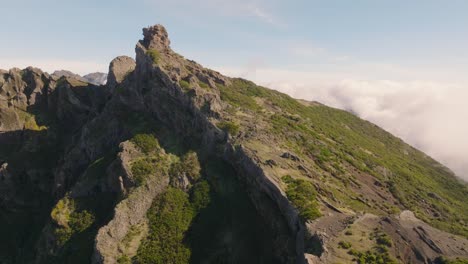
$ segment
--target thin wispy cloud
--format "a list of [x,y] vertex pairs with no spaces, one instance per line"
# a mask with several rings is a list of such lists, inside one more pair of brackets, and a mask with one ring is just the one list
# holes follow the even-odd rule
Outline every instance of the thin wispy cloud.
[[269,12],[263,7],[254,2],[251,2],[246,4],[246,10],[253,16],[266,23],[273,25],[273,26],[282,28],[286,27],[286,24],[278,18],[273,15],[273,14]]
[[[145,4],[158,8],[169,6],[175,7],[186,6],[185,10],[191,10],[198,9],[207,14],[221,14],[226,16],[243,18],[246,17],[252,17],[256,19],[260,22],[265,23],[280,28],[286,27],[286,23],[283,21],[268,8],[271,4],[271,2],[260,0],[201,0],[196,2],[187,0],[174,0],[169,2],[160,0],[144,0]],[[177,15],[178,13],[173,14]]]

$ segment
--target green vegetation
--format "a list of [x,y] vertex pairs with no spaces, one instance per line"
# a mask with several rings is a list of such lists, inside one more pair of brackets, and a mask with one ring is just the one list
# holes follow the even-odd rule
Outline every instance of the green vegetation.
[[350,249],[352,246],[350,242],[340,241],[338,244],[339,247],[345,249]]
[[137,186],[141,186],[145,183],[148,176],[155,173],[156,172],[156,168],[155,164],[149,159],[145,158],[144,159],[140,159],[136,161],[132,164],[131,170]]
[[353,249],[352,249],[347,253],[356,257],[355,261],[359,264],[397,264],[398,262],[391,258],[388,252],[389,251],[381,251],[383,252],[376,251],[372,251],[360,252]]
[[298,179],[293,179],[290,175],[282,177],[283,181],[287,184],[286,193],[287,197],[292,203],[299,211],[301,218],[305,221],[309,220],[313,220],[321,216],[321,214],[317,204],[316,197],[316,191],[313,185],[309,182],[304,180]]
[[206,208],[209,204],[211,200],[210,193],[210,187],[207,181],[204,180],[194,185],[191,191],[190,198],[193,207],[196,212],[200,211],[201,209]]
[[146,183],[147,179],[158,171],[163,172],[167,171],[170,162],[166,156],[160,153],[161,148],[157,139],[151,134],[138,134],[130,140],[142,150],[145,155],[136,159],[132,162],[131,167],[132,175],[134,179],[137,186],[140,186]]
[[184,234],[187,231],[194,216],[194,212],[190,203],[188,195],[184,192],[175,188],[170,187],[165,193],[156,199],[148,213],[148,217],[150,225],[149,235],[138,250],[136,259],[137,263],[144,264],[148,263],[161,264],[171,263],[178,264],[188,263],[191,255],[190,248],[184,242]]
[[[258,86],[251,82],[240,79],[234,79],[231,85],[225,87],[218,85],[221,93],[221,99],[236,107],[235,111],[241,111],[247,113],[255,112],[255,117],[271,125],[262,133],[270,133],[280,146],[291,150],[304,159],[312,159],[317,166],[316,170],[321,176],[331,175],[335,178],[327,178],[327,198],[339,201],[340,206],[344,206],[357,211],[365,211],[381,214],[388,214],[397,212],[402,208],[410,209],[421,219],[436,227],[446,231],[468,237],[468,214],[459,213],[468,211],[468,203],[464,202],[468,196],[468,185],[461,182],[444,167],[423,153],[409,146],[399,139],[369,122],[363,120],[348,112],[313,103],[302,103],[284,94]],[[360,173],[370,175],[383,184],[382,188],[389,190],[400,203],[396,207],[385,204],[365,203],[356,199],[360,195],[348,187],[350,183],[359,184],[353,176]],[[262,108],[257,103],[257,98],[262,100]]]
[[221,99],[229,103],[233,106],[242,108],[245,110],[256,111],[260,111],[261,107],[258,105],[254,99],[254,97],[262,97],[265,93],[264,91],[253,83],[242,79],[234,79],[232,85],[227,87],[217,84],[221,94]]
[[390,238],[387,234],[381,233],[380,233],[376,235],[376,241],[378,245],[382,245],[388,247],[392,247],[392,242]]
[[122,256],[117,259],[117,263],[120,264],[132,264],[131,260],[128,256],[124,255]]
[[226,121],[222,121],[218,123],[217,126],[224,131],[227,132],[232,135],[236,135],[239,131],[240,129],[240,125],[233,122]]
[[204,82],[200,81],[198,83],[200,87],[206,90],[210,89],[209,85]]
[[434,260],[434,263],[437,264],[468,264],[468,259],[462,259],[458,258],[454,259],[448,259],[444,257],[439,257]]
[[157,140],[152,134],[137,134],[131,139],[132,143],[133,143],[141,149],[144,153],[148,153],[156,151],[158,151],[160,148],[159,142]]
[[151,50],[147,50],[146,54],[149,55],[152,60],[154,64],[158,64],[159,61],[161,57],[160,52],[154,49],[149,49]]
[[190,83],[184,80],[180,80],[179,83],[180,87],[185,91],[188,91],[190,87]]
[[16,111],[20,119],[22,119],[24,122],[24,129],[28,130],[37,131],[47,130],[48,128],[47,126],[43,125],[38,125],[37,119],[41,119],[40,118],[33,114],[26,111],[25,111],[20,110]]
[[173,162],[170,171],[171,182],[173,181],[177,181],[177,179],[184,176],[188,178],[191,183],[196,182],[200,177],[200,173],[201,169],[197,154],[192,151],[190,151],[183,155],[180,161]]
[[51,217],[54,222],[57,226],[55,230],[55,234],[58,246],[62,246],[75,234],[80,233],[86,230],[93,224],[95,220],[95,216],[86,210],[78,211],[75,204],[75,200],[66,197],[61,199],[53,209],[51,213]]

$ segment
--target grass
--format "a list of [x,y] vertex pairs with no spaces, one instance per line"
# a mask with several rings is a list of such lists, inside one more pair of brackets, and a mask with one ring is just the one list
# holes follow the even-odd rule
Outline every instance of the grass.
[[180,87],[185,91],[188,91],[190,88],[190,83],[184,80],[180,80],[179,83]]
[[261,108],[254,99],[254,97],[259,96],[263,94],[263,90],[258,88],[256,85],[248,81],[240,79],[235,79],[231,85],[227,87],[217,84],[221,94],[221,99],[225,101],[230,103],[232,106],[239,107],[245,110],[255,111],[256,112],[261,110]]
[[239,131],[240,129],[240,125],[234,122],[226,121],[222,121],[217,124],[217,125],[220,129],[232,135],[236,135]]
[[345,249],[350,249],[352,246],[350,242],[340,241],[338,244],[339,247]]
[[154,49],[149,49],[151,50],[147,50],[146,53],[152,60],[154,64],[158,64],[160,60],[161,56],[159,52],[160,51],[158,51]]
[[210,86],[204,82],[200,81],[198,83],[200,87],[206,90],[210,89]]
[[304,180],[300,180],[294,179],[290,176],[285,176],[281,179],[287,184],[286,193],[288,198],[292,203],[299,211],[300,217],[305,221],[317,219],[321,214],[317,204],[316,197],[316,191],[313,185],[309,182]]

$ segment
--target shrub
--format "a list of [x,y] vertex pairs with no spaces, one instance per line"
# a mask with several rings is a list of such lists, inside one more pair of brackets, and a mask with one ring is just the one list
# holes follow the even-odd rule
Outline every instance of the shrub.
[[158,51],[154,49],[151,49],[147,51],[146,54],[149,55],[152,60],[154,64],[158,64],[159,61],[161,56],[159,52],[160,51]]
[[321,216],[317,203],[316,198],[316,194],[315,187],[310,182],[303,180],[297,180],[288,175],[288,176],[283,177],[283,181],[287,184],[286,193],[288,198],[299,211],[301,218],[305,221],[309,220],[313,220]]
[[165,193],[155,199],[147,215],[149,222],[149,234],[138,250],[136,260],[137,263],[151,263],[160,264],[171,263],[176,264],[189,263],[191,252],[190,248],[184,243],[184,237],[185,233],[189,228],[192,220],[194,216],[192,208],[186,193],[176,188],[169,187]]
[[388,252],[384,253],[380,253],[371,251],[361,252],[354,250],[351,249],[348,253],[356,257],[357,259],[357,263],[360,264],[397,264],[398,262],[393,259],[389,256]]
[[185,91],[187,91],[190,87],[190,83],[184,80],[181,80],[180,82],[179,80],[179,84],[181,88]]
[[338,243],[339,247],[340,247],[344,249],[350,249],[352,245],[351,244],[351,243],[343,241],[341,241]]
[[80,212],[76,212],[72,213],[69,224],[71,229],[75,232],[82,232],[91,226],[94,222],[95,218],[93,214],[86,210],[84,210]]
[[392,242],[391,240],[387,234],[377,234],[376,236],[376,240],[377,244],[385,246],[390,247],[392,246]]
[[161,149],[158,140],[151,134],[138,134],[133,137],[131,141],[139,148],[145,153],[147,153]]
[[182,158],[182,165],[187,177],[191,180],[194,181],[198,180],[200,177],[200,173],[201,169],[197,154],[192,151],[188,151]]
[[233,122],[226,121],[222,121],[218,123],[217,126],[224,131],[227,132],[232,135],[236,135],[239,131],[240,129],[240,125]]
[[151,174],[155,173],[156,169],[154,165],[146,159],[141,159],[136,161],[132,164],[131,170],[136,184],[138,186],[139,186],[145,183],[147,177]]
[[349,236],[353,235],[352,231],[348,230],[345,232],[346,237],[347,236]]
[[451,260],[448,259],[444,257],[440,256],[441,257],[437,257],[434,261],[435,264],[468,264],[468,259],[462,259],[458,258]]
[[196,184],[195,184],[191,191],[191,195],[190,197],[192,205],[196,213],[202,209],[207,207],[211,200],[210,193],[210,187],[207,181],[202,181]]
[[56,206],[53,209],[51,213],[51,217],[57,225],[64,227],[68,227],[69,220],[72,213],[75,209],[74,201],[73,200],[68,198],[69,197],[65,197],[57,202]]
[[128,256],[124,255],[123,255],[117,259],[117,263],[120,264],[130,264],[132,263],[130,258]]
[[87,210],[77,211],[74,200],[66,197],[59,201],[52,211],[51,216],[53,220],[58,226],[54,231],[56,242],[58,246],[63,246],[74,234],[83,232],[87,229],[93,224],[95,220],[95,216]]

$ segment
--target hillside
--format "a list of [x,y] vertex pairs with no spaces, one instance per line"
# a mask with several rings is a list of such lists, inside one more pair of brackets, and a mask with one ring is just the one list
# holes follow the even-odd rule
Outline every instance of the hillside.
[[60,76],[47,74],[36,68],[16,69],[0,72],[0,263],[450,263],[456,259],[468,259],[468,185],[462,182],[446,167],[380,128],[349,113],[320,104],[296,100],[286,95],[238,78],[229,78],[184,58],[171,49],[168,35],[164,27],[158,25],[143,29],[144,38],[136,44],[136,60],[122,55],[110,63],[106,85],[94,85],[72,75]]

